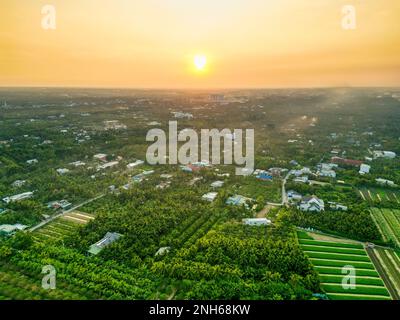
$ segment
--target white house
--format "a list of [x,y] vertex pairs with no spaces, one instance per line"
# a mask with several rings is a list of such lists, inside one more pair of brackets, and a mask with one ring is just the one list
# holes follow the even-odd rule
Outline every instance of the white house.
[[379,179],[376,179],[376,182],[381,185],[386,185],[388,186],[395,187],[396,185],[393,181],[381,178],[377,178]]
[[160,177],[164,179],[170,179],[174,176],[171,174],[161,174]]
[[246,225],[255,226],[270,225],[272,223],[271,220],[264,218],[249,218],[247,219],[243,219],[242,222]]
[[100,170],[110,168],[115,166],[119,164],[119,162],[117,161],[110,161],[112,162],[108,162],[102,165],[99,165],[97,168],[97,170]]
[[211,187],[215,188],[219,188],[223,186],[224,185],[224,181],[216,181],[212,183],[211,182]]
[[105,162],[106,160],[107,162],[107,155],[105,154],[99,153],[101,154],[97,154],[92,157],[95,159],[100,160]]
[[373,154],[375,159],[377,158],[381,158],[392,159],[396,158],[396,153],[391,151],[374,151]]
[[291,170],[291,172],[289,172],[297,177],[303,175],[311,174],[312,173],[310,169],[311,168],[305,167],[301,168],[303,169],[297,170]]
[[319,165],[319,168],[322,170],[333,170],[334,168],[338,168],[338,165],[334,163],[323,163]]
[[17,180],[12,183],[12,187],[17,188],[21,187],[27,182],[24,180]]
[[96,243],[90,246],[90,250],[89,248],[88,252],[94,255],[96,255],[107,246],[118,240],[122,235],[118,233],[112,232],[107,232],[104,238],[99,241]]
[[304,197],[299,206],[299,209],[302,211],[316,212],[320,212],[325,210],[325,206],[324,201],[315,196],[310,196],[312,197]]
[[26,225],[18,224],[11,225],[7,224],[2,224],[4,225],[0,225],[0,235],[3,234],[9,236],[13,234],[17,231],[20,231],[26,229],[27,227]]
[[204,194],[202,197],[202,199],[207,201],[212,202],[214,201],[218,194],[217,192],[211,192]]
[[334,170],[328,169],[320,169],[322,170],[318,171],[318,175],[322,177],[325,177],[336,178],[336,172]]
[[362,175],[368,174],[370,172],[371,166],[370,166],[366,164],[361,164],[359,172]]
[[293,181],[296,183],[308,183],[309,179],[308,176],[299,176],[301,177],[296,177]]
[[143,164],[144,164],[144,161],[140,160],[136,160],[135,162],[131,163],[130,162],[127,166],[128,169],[131,169]]
[[169,253],[169,252],[171,249],[171,247],[162,247],[156,252],[155,256],[162,256],[168,253]]
[[348,211],[348,207],[344,205],[337,203],[333,202],[329,202],[330,208],[330,209],[340,211]]
[[69,163],[69,164],[74,166],[77,167],[84,166],[87,164],[84,162],[80,161],[77,161],[73,162]]
[[287,196],[290,202],[291,201],[298,201],[302,200],[302,195],[299,193],[295,191],[291,190],[287,192]]
[[117,120],[111,120],[107,121],[104,121],[105,129],[106,130],[116,130],[127,129],[127,127],[126,125],[121,123]]
[[31,198],[33,196],[33,192],[27,192],[23,193],[16,195],[4,198],[3,199],[4,202],[8,204],[8,203],[15,202]]
[[31,160],[27,160],[26,163],[32,165],[30,164],[34,164],[38,163],[38,160],[36,159],[29,159]]
[[62,175],[67,173],[71,170],[64,168],[60,168],[56,170],[58,174]]

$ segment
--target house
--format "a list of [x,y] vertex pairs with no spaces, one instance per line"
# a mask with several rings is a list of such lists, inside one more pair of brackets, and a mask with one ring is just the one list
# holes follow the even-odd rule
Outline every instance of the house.
[[194,116],[190,113],[180,112],[172,112],[172,114],[173,114],[175,118],[181,119],[185,118],[188,119],[192,119],[193,117]]
[[111,232],[107,232],[104,238],[99,241],[96,243],[90,246],[88,252],[94,255],[96,255],[107,246],[118,240],[122,235],[118,233]]
[[85,166],[86,164],[84,162],[80,161],[77,161],[73,162],[69,163],[69,164],[74,166],[76,167]]
[[7,224],[2,224],[4,225],[0,225],[0,236],[10,236],[14,234],[15,232],[23,230],[27,228],[27,226],[26,225],[18,224],[11,225]]
[[171,247],[163,247],[159,248],[155,255],[156,256],[162,256],[168,253],[169,253],[169,252],[171,249]]
[[161,174],[160,177],[164,179],[170,179],[174,176],[171,174]]
[[66,200],[62,200],[60,201],[53,201],[48,203],[47,206],[48,208],[58,210],[58,209],[62,209],[64,210],[69,208],[73,205],[71,203]]
[[110,161],[112,162],[108,162],[102,165],[100,165],[97,167],[97,171],[110,168],[115,166],[119,164],[119,162],[117,161]]
[[33,196],[33,192],[26,192],[24,193],[23,193],[9,197],[3,198],[3,201],[8,204],[9,203],[13,202],[17,202],[23,200],[31,198]]
[[324,201],[315,196],[311,196],[311,197],[304,197],[299,206],[300,211],[319,212],[324,211],[325,207]]
[[336,178],[336,172],[333,170],[321,169],[317,174],[321,177],[325,177]]
[[26,163],[30,165],[38,163],[38,160],[36,159],[30,159],[32,160],[27,160]]
[[397,186],[393,181],[381,178],[379,178],[375,180],[379,185],[394,187]]
[[224,185],[224,181],[216,181],[210,184],[212,185],[209,185],[213,188],[219,188],[223,186]]
[[267,172],[264,171],[260,173],[256,176],[257,179],[264,180],[271,180],[273,179],[272,175]]
[[127,129],[127,126],[125,124],[121,124],[118,120],[110,120],[108,121],[104,121],[105,128],[106,132],[108,130],[123,130]]
[[372,167],[366,164],[362,164],[360,167],[359,174],[364,175],[369,173],[371,168]]
[[287,170],[287,169],[275,167],[268,169],[268,172],[274,177],[280,177],[282,173],[286,172]]
[[298,177],[303,175],[312,174],[311,169],[307,167],[303,167],[302,169],[298,170],[291,170],[290,173],[295,176]]
[[320,163],[322,164],[318,165],[319,169],[322,170],[333,170],[334,168],[338,168],[338,165],[334,163]]
[[302,200],[302,195],[299,193],[295,191],[291,190],[287,192],[287,196],[289,201],[298,201]]
[[338,155],[339,155],[340,151],[341,150],[336,149],[332,149],[334,150],[331,150],[331,154]]
[[344,205],[334,202],[328,202],[329,204],[330,209],[338,211],[348,211],[348,207]]
[[132,188],[132,184],[128,183],[129,184],[125,184],[122,188],[125,190],[128,190]]
[[11,186],[15,188],[18,188],[23,186],[26,182],[25,180],[17,180],[13,182]]
[[239,195],[234,195],[236,196],[229,197],[226,202],[226,204],[231,205],[240,206],[244,205],[247,209],[248,207],[247,201],[248,202],[253,201],[253,199],[249,198]]
[[375,159],[379,158],[392,159],[396,158],[396,153],[391,151],[373,151],[373,155]]
[[142,182],[146,176],[150,175],[154,173],[154,170],[147,170],[149,171],[144,171],[141,173],[131,178],[135,182]]
[[296,177],[293,181],[296,183],[308,183],[309,179],[308,176],[302,176],[300,177]]
[[140,165],[144,164],[144,161],[140,160],[136,160],[135,162],[131,163],[130,162],[127,166],[128,169],[132,169]]
[[245,225],[254,226],[262,226],[269,225],[272,223],[271,220],[264,218],[250,218],[246,219],[243,219],[242,221]]
[[210,167],[210,163],[207,161],[198,161],[200,162],[196,162],[191,165],[192,167],[196,167],[203,168]]
[[294,166],[298,166],[300,164],[295,160],[291,160],[290,163],[290,165]]
[[184,165],[180,166],[180,167],[183,172],[191,173],[193,172],[193,168],[189,166],[185,165]]
[[170,187],[171,183],[172,182],[168,181],[166,182],[162,182],[156,186],[156,189],[165,189],[169,187]]
[[188,184],[190,186],[192,186],[197,182],[203,179],[203,177],[196,177],[192,179],[191,180]]
[[107,161],[107,155],[105,154],[100,153],[93,156],[94,159],[99,160],[105,162]]
[[56,170],[58,174],[62,175],[67,173],[71,170],[64,168],[60,168]]
[[202,197],[202,199],[207,201],[212,202],[214,201],[218,194],[217,192],[211,192],[204,194]]

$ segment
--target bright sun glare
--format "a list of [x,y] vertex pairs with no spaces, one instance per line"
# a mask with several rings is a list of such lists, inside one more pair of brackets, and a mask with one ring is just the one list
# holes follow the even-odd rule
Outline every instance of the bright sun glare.
[[197,70],[201,71],[205,69],[207,62],[207,60],[206,56],[202,55],[196,55],[194,58],[194,64]]

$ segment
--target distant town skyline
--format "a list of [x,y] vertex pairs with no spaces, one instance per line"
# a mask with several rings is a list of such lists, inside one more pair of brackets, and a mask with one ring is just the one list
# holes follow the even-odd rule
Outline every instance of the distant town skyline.
[[[184,89],[344,87],[399,87],[400,81],[400,2],[396,0],[366,1],[352,1],[334,0],[327,2],[315,0],[285,0],[277,1],[255,0],[221,0],[217,1],[151,0],[142,1],[104,0],[95,1],[87,0],[76,2],[57,0],[50,1],[56,10],[56,30],[43,30],[41,23],[43,18],[42,9],[48,2],[40,0],[25,0],[23,4],[12,0],[3,0],[0,18],[0,86],[81,87]],[[342,27],[343,6],[352,4],[356,10],[356,29],[347,30]]]

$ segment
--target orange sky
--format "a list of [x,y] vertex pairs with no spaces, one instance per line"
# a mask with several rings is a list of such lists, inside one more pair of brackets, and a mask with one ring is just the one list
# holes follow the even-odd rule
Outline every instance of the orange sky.
[[[1,0],[0,25],[0,86],[86,86],[154,88],[214,88],[259,87],[358,86],[400,86],[400,1],[396,0],[166,0]],[[346,31],[341,28],[341,9],[344,4],[353,4],[357,10],[357,30]],[[41,29],[41,9],[44,4],[55,4],[57,11],[57,30],[46,30]],[[206,72],[195,72],[192,62],[194,54],[205,54],[209,60]]]

